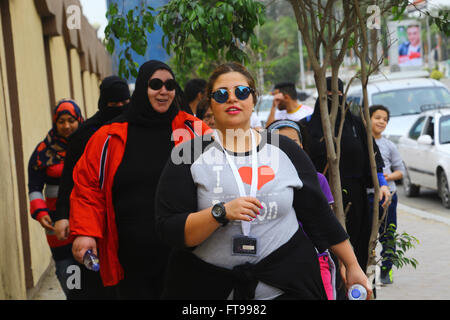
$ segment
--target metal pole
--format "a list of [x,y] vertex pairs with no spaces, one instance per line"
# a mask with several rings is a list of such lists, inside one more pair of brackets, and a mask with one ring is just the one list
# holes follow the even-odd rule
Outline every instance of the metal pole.
[[[258,73],[258,81],[261,92],[263,92],[265,91],[264,84],[264,73],[263,69],[262,56],[261,52],[258,52],[258,60],[259,64]],[[258,25],[256,29],[256,35],[259,40],[260,37],[260,26]]]
[[432,67],[431,50],[431,37],[429,25],[429,17],[427,14],[426,18],[427,34],[427,42],[428,48],[427,53],[428,67],[431,73]]

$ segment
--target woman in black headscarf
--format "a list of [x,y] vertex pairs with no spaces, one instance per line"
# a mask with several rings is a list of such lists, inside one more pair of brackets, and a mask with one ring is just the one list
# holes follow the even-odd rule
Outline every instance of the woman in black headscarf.
[[[105,77],[100,86],[100,96],[98,102],[98,110],[93,116],[86,120],[70,138],[67,150],[64,169],[61,178],[56,206],[55,221],[55,229],[56,237],[60,240],[64,240],[68,238],[69,234],[70,195],[74,184],[72,176],[73,170],[77,162],[82,155],[87,144],[91,136],[104,124],[121,114],[127,108],[130,101],[130,93],[128,85],[126,81],[116,76]],[[73,290],[72,299],[105,299],[110,297],[110,292],[104,289],[99,274],[82,267],[80,275],[80,289]]]
[[92,135],[105,123],[120,115],[127,107],[130,101],[130,93],[128,85],[126,81],[116,76],[105,77],[100,86],[100,96],[98,102],[98,110],[93,116],[86,120],[70,138],[65,160],[65,164],[61,180],[56,204],[55,227],[56,236],[61,240],[68,238],[69,228],[70,196],[73,186],[73,180],[72,175],[74,167],[76,163],[82,155],[87,143]]
[[[372,215],[369,208],[366,188],[373,187],[371,174],[366,132],[362,120],[348,111],[345,115],[341,141],[340,172],[344,208],[351,202],[346,218],[346,228],[359,263],[362,269],[366,271],[368,256],[368,248],[372,223]],[[302,121],[310,136],[309,145],[307,149],[310,157],[318,172],[326,175],[327,161],[327,155],[325,141],[322,126],[319,100],[317,98],[314,111],[310,119]],[[374,148],[378,172],[382,173],[383,161],[375,141]],[[328,109],[331,113],[332,98],[331,93],[331,77],[327,77]],[[389,198],[389,190],[385,181],[379,181],[383,185],[381,192],[386,202]],[[339,104],[342,105],[343,82],[338,79]],[[339,109],[336,121],[336,136],[338,132],[341,116]]]
[[172,146],[197,135],[201,135],[209,129],[205,124],[195,117],[179,110],[183,102],[182,92],[170,67],[160,61],[152,60],[141,66],[129,109],[121,116],[98,130],[89,141],[83,155],[78,162],[74,170],[74,187],[71,195],[70,212],[71,234],[75,236],[73,251],[75,258],[81,263],[88,248],[98,253],[100,261],[100,272],[104,286],[116,286],[120,299],[159,299],[169,249],[155,236],[154,197],[160,174],[171,153]]

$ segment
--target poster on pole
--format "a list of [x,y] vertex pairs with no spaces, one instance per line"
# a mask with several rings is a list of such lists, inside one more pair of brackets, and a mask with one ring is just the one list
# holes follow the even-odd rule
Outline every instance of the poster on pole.
[[401,25],[397,26],[398,48],[398,65],[402,67],[407,66],[422,66],[423,62],[423,50],[421,38],[421,33],[420,24],[416,21],[411,21],[411,23],[407,25]]

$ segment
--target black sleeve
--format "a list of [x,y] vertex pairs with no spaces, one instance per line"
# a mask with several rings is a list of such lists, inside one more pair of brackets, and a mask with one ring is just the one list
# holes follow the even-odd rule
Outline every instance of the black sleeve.
[[[192,177],[189,164],[182,163],[178,164],[173,163],[170,157],[161,175],[156,192],[155,204],[156,220],[156,232],[162,241],[171,246],[181,248],[186,248],[184,235],[186,219],[189,214],[197,211],[197,189]],[[174,152],[179,152],[180,148],[184,148],[182,152],[190,150],[193,144],[186,142],[175,148]]]
[[328,162],[327,158],[327,154],[325,140],[323,136],[320,138],[310,135],[307,141],[305,141],[305,152],[308,152],[308,156],[309,156],[313,164],[318,172],[322,173],[324,172]]
[[58,196],[56,204],[56,211],[54,219],[56,221],[63,219],[69,219],[70,207],[70,196],[74,186],[73,177],[73,169],[83,153],[86,145],[89,139],[95,131],[90,132],[88,128],[84,129],[80,129],[73,134],[69,142],[64,163],[64,167],[59,186]]
[[28,193],[35,192],[40,192],[42,193],[45,183],[46,174],[44,169],[39,169],[37,166],[37,147],[32,154],[29,160],[28,167]]
[[[359,133],[364,150],[364,158],[365,162],[364,167],[364,171],[367,173],[364,178],[365,184],[367,188],[373,188],[373,184],[372,179],[370,161],[369,154],[368,150],[367,135],[364,124],[361,118],[354,116],[354,121],[356,121],[358,126]],[[374,138],[372,138],[373,142],[373,147],[375,158],[377,173],[383,173],[384,162],[380,151],[378,146]]]
[[288,138],[280,137],[280,147],[289,157],[297,171],[299,177],[303,184],[301,188],[294,191],[294,200],[293,205],[298,218],[302,225],[305,232],[320,252],[324,251],[332,245],[339,243],[347,239],[348,235],[337,219],[334,213],[331,209],[325,196],[320,186],[315,168],[307,154]]

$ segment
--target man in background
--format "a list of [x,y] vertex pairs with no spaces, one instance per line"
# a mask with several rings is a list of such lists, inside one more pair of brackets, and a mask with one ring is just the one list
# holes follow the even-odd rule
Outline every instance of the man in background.
[[314,109],[309,106],[300,104],[297,99],[297,93],[296,88],[294,83],[290,82],[284,82],[276,84],[272,93],[274,100],[273,98],[272,108],[266,123],[266,127],[276,120],[291,120],[297,122],[313,113]]

